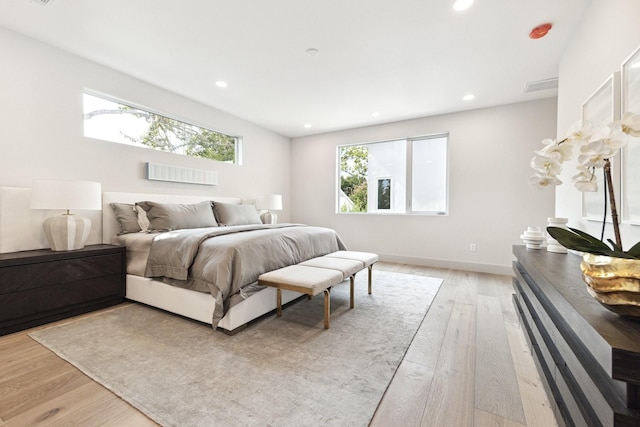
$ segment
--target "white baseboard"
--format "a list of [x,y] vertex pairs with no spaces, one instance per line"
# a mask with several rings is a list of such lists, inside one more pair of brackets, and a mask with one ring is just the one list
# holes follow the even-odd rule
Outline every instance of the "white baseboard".
[[512,266],[506,266],[486,264],[476,263],[462,262],[450,260],[424,258],[414,257],[400,256],[384,254],[379,254],[380,261],[396,263],[423,266],[430,267],[451,269],[477,272],[513,276]]

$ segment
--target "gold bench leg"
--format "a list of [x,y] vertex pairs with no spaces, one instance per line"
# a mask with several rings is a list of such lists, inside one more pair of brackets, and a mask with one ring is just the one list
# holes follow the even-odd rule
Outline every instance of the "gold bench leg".
[[325,289],[324,292],[324,327],[325,329],[329,329],[330,317],[330,289]]
[[280,288],[277,288],[276,293],[277,291],[277,317],[281,317],[282,315],[282,293]]
[[372,272],[373,264],[371,264],[368,268],[368,294],[371,295],[372,293]]
[[355,283],[355,275],[352,275],[350,278],[350,308],[354,309],[354,303]]

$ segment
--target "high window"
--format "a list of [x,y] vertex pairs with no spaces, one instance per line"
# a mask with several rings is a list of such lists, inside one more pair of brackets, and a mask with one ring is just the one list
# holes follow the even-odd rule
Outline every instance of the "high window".
[[240,163],[238,158],[240,138],[224,134],[199,126],[171,118],[140,108],[85,92],[83,100],[84,106],[84,135],[88,137],[191,156],[204,158],[231,163]]
[[447,214],[447,150],[448,134],[442,134],[338,147],[339,167],[338,212],[379,213],[416,213],[442,215]]

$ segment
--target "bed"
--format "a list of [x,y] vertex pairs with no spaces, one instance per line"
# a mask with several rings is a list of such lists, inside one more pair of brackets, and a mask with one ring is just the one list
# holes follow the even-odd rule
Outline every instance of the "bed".
[[[253,204],[243,204],[241,198],[233,198],[105,192],[103,196],[102,243],[127,245],[127,263],[126,298],[209,324],[226,332],[232,332],[276,308],[275,289],[256,286],[259,274],[345,248],[334,231],[323,227],[311,227],[299,224],[261,225]],[[132,206],[138,220],[136,224],[123,218],[121,209],[130,210]],[[183,216],[172,216],[171,209],[185,206],[190,210],[186,221]],[[143,229],[149,226],[149,217],[155,224],[155,229],[164,229],[168,220],[170,231],[147,232]],[[282,294],[283,304],[302,296],[295,292],[287,291]],[[211,224],[205,207],[213,203],[216,224]]]

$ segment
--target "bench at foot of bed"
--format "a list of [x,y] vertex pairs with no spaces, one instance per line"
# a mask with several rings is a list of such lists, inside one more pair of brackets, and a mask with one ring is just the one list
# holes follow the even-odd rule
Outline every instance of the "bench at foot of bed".
[[[344,279],[343,273],[337,270],[299,265],[293,265],[259,275],[259,284],[268,286],[275,287],[277,291],[277,316],[281,318],[282,312],[282,297],[281,293],[283,289],[299,292],[310,296],[314,296],[320,293],[324,293],[324,328],[329,329],[330,307],[330,288],[335,285],[341,283]],[[353,307],[353,283],[351,283],[351,304]]]
[[310,298],[324,291],[325,296],[324,317],[324,328],[329,329],[330,307],[330,288],[349,278],[350,282],[350,308],[354,308],[354,298],[355,274],[365,268],[369,267],[369,294],[371,294],[372,266],[379,258],[376,254],[348,251],[339,251],[328,255],[311,259],[294,266],[289,266],[260,275],[259,284],[277,288],[277,316],[281,317],[281,290],[284,289],[307,294]]
[[359,261],[363,263],[363,268],[368,268],[368,294],[372,294],[372,272],[373,266],[379,259],[378,255],[374,253],[351,251],[344,250],[335,252],[325,255],[326,258],[330,258],[345,259],[355,260]]

